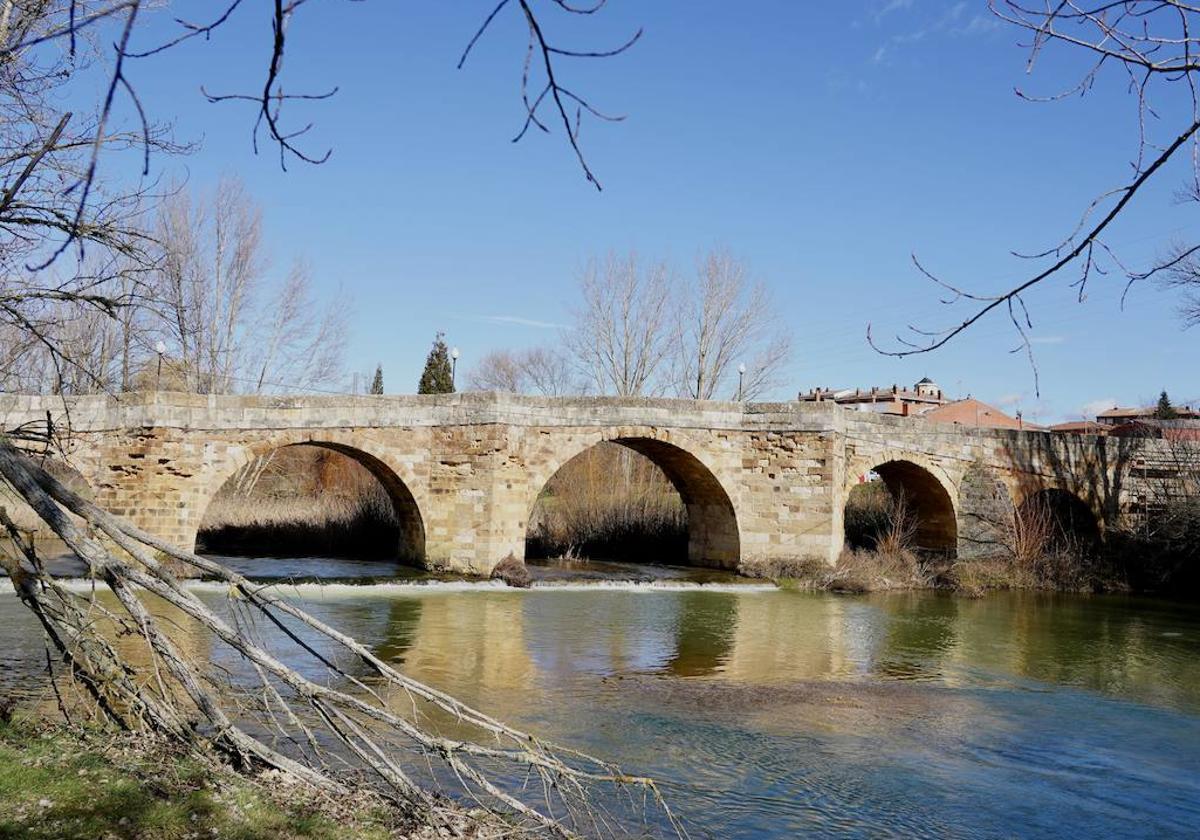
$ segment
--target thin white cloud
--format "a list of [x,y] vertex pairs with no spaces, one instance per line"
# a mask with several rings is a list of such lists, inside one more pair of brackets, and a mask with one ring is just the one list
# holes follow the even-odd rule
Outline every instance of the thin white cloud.
[[508,324],[543,329],[566,329],[567,325],[559,323],[544,321],[517,316],[505,315],[489,315],[485,316],[478,316],[475,320],[499,324]]
[[1038,336],[1030,337],[1029,341],[1032,344],[1040,344],[1047,345],[1066,343],[1066,337],[1059,335],[1052,335],[1050,336]]
[[905,11],[911,9],[915,0],[889,0],[885,4],[878,9],[874,16],[877,21],[890,14],[897,11]]
[[960,35],[969,36],[978,35],[989,32],[996,29],[1000,26],[1000,22],[996,18],[981,14],[977,14],[963,25],[951,27],[948,31],[954,35]]
[[[891,58],[895,48],[922,41],[928,37],[940,35],[952,38],[978,36],[996,29],[1000,22],[993,17],[983,14],[975,14],[968,19],[966,15],[968,6],[965,0],[961,0],[935,16],[925,15],[919,25],[907,32],[893,33],[872,55],[872,63],[883,64]],[[874,14],[874,22],[879,25],[883,18],[893,12],[913,10],[914,0],[890,0]]]
[[996,400],[997,406],[1010,406],[1017,405],[1021,402],[1025,395],[1021,393],[1013,393],[1000,396]]

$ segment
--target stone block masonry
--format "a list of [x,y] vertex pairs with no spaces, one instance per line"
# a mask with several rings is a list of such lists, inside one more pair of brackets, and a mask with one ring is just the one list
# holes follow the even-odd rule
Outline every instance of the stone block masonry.
[[400,515],[409,558],[428,567],[484,575],[509,553],[523,559],[528,518],[545,484],[565,462],[601,441],[613,441],[640,452],[660,466],[678,490],[688,511],[690,563],[735,569],[741,561],[815,557],[832,564],[843,547],[843,509],[850,490],[863,476],[876,474],[909,499],[922,522],[921,539],[965,557],[995,551],[999,523],[1031,494],[1053,487],[1082,499],[1101,525],[1119,521],[1139,492],[1137,471],[1130,467],[1160,442],[963,427],[849,411],[829,402],[755,404],[612,398],[542,398],[494,394],[414,396],[269,397],[143,393],[65,398],[0,394],[0,417],[6,428],[51,417],[65,435],[67,459],[93,487],[97,503],[160,537],[191,549],[209,502],[230,476],[256,456],[294,443],[325,446],[357,459],[386,486]]

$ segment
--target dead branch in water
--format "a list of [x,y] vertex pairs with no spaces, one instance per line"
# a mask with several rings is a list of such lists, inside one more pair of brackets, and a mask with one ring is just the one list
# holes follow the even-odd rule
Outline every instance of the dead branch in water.
[[[102,716],[125,728],[147,729],[172,739],[215,747],[242,765],[275,767],[321,789],[337,791],[356,783],[370,784],[404,807],[435,820],[441,814],[437,788],[446,786],[527,830],[555,836],[618,836],[626,827],[600,803],[603,796],[624,792],[647,808],[660,808],[664,822],[677,836],[686,836],[650,778],[630,776],[602,760],[539,740],[398,671],[363,645],[271,591],[212,561],[179,549],[106,512],[61,483],[7,441],[0,441],[0,475],[86,564],[92,577],[107,584],[120,606],[111,610],[66,588],[47,573],[28,540],[3,516],[14,553],[2,559],[19,597],[38,617],[48,638]],[[176,626],[157,617],[145,597],[150,594],[192,621],[234,653],[247,673],[237,676],[215,656],[191,657],[172,633]],[[227,583],[228,618],[181,584],[168,566],[174,563]],[[148,660],[135,661],[98,628],[106,624],[145,644]],[[265,628],[281,638],[268,649],[262,639]],[[301,668],[285,664],[285,655],[304,660]],[[93,533],[85,533],[69,513],[83,520]],[[430,782],[417,781],[427,768]]]

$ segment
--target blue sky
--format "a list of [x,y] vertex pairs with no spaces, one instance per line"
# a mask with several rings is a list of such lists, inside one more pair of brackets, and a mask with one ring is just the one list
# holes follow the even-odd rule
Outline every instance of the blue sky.
[[[251,3],[228,32],[132,67],[131,76],[151,113],[174,120],[178,137],[203,141],[198,153],[159,164],[202,188],[226,172],[241,176],[262,204],[271,252],[281,270],[296,255],[307,259],[322,290],[345,285],[355,302],[348,364],[363,372],[382,362],[389,392],[413,391],[435,330],[461,349],[463,369],[490,349],[549,343],[570,316],[577,272],[589,257],[631,249],[689,268],[699,252],[717,245],[736,253],[771,290],[797,341],[784,398],[809,387],[910,383],[927,374],[952,393],[979,397],[1044,421],[1079,416],[1090,403],[1151,401],[1164,386],[1179,400],[1200,401],[1196,332],[1183,331],[1171,296],[1149,285],[1134,288],[1120,310],[1121,277],[1097,278],[1081,305],[1065,278],[1030,295],[1041,397],[1011,327],[997,315],[936,354],[901,360],[881,357],[864,342],[867,322],[883,337],[911,323],[932,327],[960,319],[910,265],[912,252],[939,274],[975,290],[990,290],[1031,270],[1008,252],[1040,250],[1067,233],[1092,197],[1127,177],[1137,138],[1134,104],[1117,76],[1104,77],[1089,96],[1046,105],[1021,101],[1013,87],[1053,93],[1079,65],[1056,53],[1028,77],[1019,33],[992,20],[983,1],[867,0],[834,3],[611,0],[604,13],[580,21],[544,5],[544,24],[565,43],[594,49],[618,42],[641,25],[646,35],[618,59],[563,63],[564,80],[604,109],[628,115],[619,125],[585,122],[581,141],[605,191],[586,184],[561,133],[509,143],[523,117],[518,88],[526,40],[516,9],[505,12],[461,72],[454,63],[491,3],[310,3],[293,21],[287,80],[292,91],[340,87],[334,99],[297,108],[294,121],[315,121],[307,149],[334,152],[325,166],[292,165],[282,173],[272,151],[252,154],[250,107],[204,102],[199,85],[220,93],[259,85],[270,33],[266,9]],[[1198,232],[1193,208],[1172,201],[1185,171],[1165,171],[1108,239],[1134,263]],[[1162,132],[1175,131],[1176,103],[1163,102]],[[184,2],[173,11],[198,19],[208,4]]]

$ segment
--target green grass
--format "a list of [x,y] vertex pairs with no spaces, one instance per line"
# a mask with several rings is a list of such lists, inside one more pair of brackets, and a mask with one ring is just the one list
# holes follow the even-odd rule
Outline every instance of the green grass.
[[317,801],[302,787],[277,792],[237,774],[140,739],[90,730],[39,727],[30,721],[0,724],[0,838],[190,838],[213,837],[237,840],[253,838],[384,838],[394,836],[386,809],[365,807],[351,813],[329,814],[330,804]]

